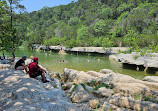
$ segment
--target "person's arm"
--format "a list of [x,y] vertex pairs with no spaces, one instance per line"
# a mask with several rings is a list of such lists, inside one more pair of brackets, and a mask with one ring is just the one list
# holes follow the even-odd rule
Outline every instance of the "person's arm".
[[26,68],[27,67],[23,62],[22,65],[23,66]]

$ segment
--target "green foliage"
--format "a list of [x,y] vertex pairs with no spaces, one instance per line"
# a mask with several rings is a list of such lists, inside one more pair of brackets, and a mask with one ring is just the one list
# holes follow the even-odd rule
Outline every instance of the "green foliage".
[[103,38],[102,43],[102,47],[111,47],[112,46],[112,42],[108,37],[104,37],[106,38]]
[[[145,1],[141,0],[135,1],[128,0],[124,1],[120,0],[115,1],[99,0],[78,0],[77,2],[73,2],[67,5],[63,5],[50,8],[49,7],[45,7],[40,10],[29,13],[23,12],[25,13],[15,14],[16,19],[14,23],[16,26],[16,30],[17,30],[16,34],[23,42],[26,41],[27,46],[31,46],[34,44],[43,44],[48,46],[51,45],[57,45],[62,44],[67,47],[84,46],[108,47],[117,46],[126,46],[131,47],[136,51],[141,48],[146,47],[150,47],[149,49],[153,52],[158,51],[157,45],[158,41],[157,35],[158,37],[157,17],[158,5],[156,0],[151,0]],[[25,18],[25,22],[23,19],[20,18]]]
[[109,89],[109,85],[108,85],[104,83],[103,83],[101,84],[100,84],[94,87],[93,89],[94,91],[100,89],[98,88],[104,87],[108,89]]
[[68,22],[68,23],[70,26],[74,26],[80,24],[80,22],[81,22],[79,18],[75,17],[71,18],[70,19]]

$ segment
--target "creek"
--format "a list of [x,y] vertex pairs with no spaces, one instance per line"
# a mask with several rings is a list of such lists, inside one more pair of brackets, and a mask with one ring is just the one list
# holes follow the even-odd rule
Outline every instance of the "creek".
[[[65,68],[74,69],[80,71],[88,71],[92,70],[95,71],[99,71],[102,69],[110,69],[114,71],[115,73],[119,73],[132,76],[133,77],[137,79],[142,79],[146,76],[151,75],[152,74],[146,74],[142,71],[139,71],[127,69],[123,69],[119,63],[113,60],[110,60],[108,57],[104,56],[94,55],[96,56],[89,56],[88,54],[80,55],[75,55],[71,54],[61,55],[55,52],[47,51],[49,52],[38,51],[26,49],[17,49],[15,52],[16,57],[20,57],[24,55],[25,55],[28,57],[30,57],[32,55],[39,58],[39,64],[46,68],[51,72],[54,72],[63,73],[63,69]],[[11,56],[11,52],[5,52],[5,55],[9,57]],[[68,62],[63,63],[63,60]],[[59,62],[56,61],[58,60]]]

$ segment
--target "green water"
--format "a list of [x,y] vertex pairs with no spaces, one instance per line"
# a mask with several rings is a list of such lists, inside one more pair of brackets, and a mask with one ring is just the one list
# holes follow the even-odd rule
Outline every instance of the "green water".
[[[115,61],[111,60],[110,60],[106,57],[95,56],[81,55],[73,55],[69,54],[65,55],[59,55],[58,53],[52,52],[34,51],[26,49],[18,49],[17,51],[16,49],[15,55],[18,57],[22,57],[20,56],[25,55],[29,57],[32,55],[39,58],[39,64],[46,68],[52,72],[56,72],[63,73],[63,69],[65,68],[76,69],[74,70],[84,71],[88,71],[92,70],[95,71],[99,71],[102,69],[110,69],[114,71],[115,73],[119,73],[132,76],[133,77],[138,79],[142,79],[149,74],[146,74],[142,71],[138,71],[127,69],[123,69],[119,63]],[[57,59],[62,60],[66,60],[69,62],[65,63],[57,63],[56,61]],[[11,53],[4,53],[8,56],[11,56]],[[98,62],[97,58],[98,59],[99,57],[100,61]],[[89,59],[89,63],[88,61]]]

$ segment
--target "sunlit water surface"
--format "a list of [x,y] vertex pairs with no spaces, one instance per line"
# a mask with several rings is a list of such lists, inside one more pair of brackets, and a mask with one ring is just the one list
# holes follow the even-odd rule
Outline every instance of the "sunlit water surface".
[[[127,69],[123,69],[119,63],[115,61],[108,59],[105,55],[104,57],[96,56],[88,56],[87,54],[85,55],[75,55],[71,54],[61,55],[57,53],[53,52],[34,51],[27,49],[17,49],[15,52],[15,53],[17,57],[21,57],[21,56],[25,55],[29,57],[32,55],[39,58],[39,64],[46,68],[52,72],[56,72],[63,73],[63,69],[66,68],[74,69],[80,71],[88,71],[92,70],[95,71],[99,71],[102,69],[110,69],[114,71],[115,73],[119,73],[132,76],[133,77],[138,79],[142,79],[149,74],[146,74],[142,71],[138,71]],[[60,61],[64,60],[69,61],[66,63],[58,63],[56,62],[57,58]],[[11,56],[11,53],[7,52],[6,53],[7,56]],[[98,57],[101,60],[99,61],[98,62]]]

